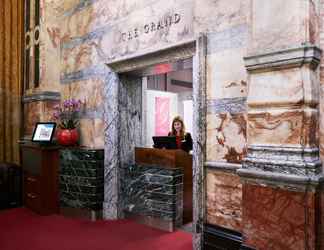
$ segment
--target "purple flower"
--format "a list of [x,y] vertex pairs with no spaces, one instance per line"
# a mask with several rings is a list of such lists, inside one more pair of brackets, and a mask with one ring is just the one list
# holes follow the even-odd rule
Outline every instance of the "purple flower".
[[75,100],[73,97],[72,99],[68,99],[64,101],[61,105],[58,105],[54,106],[55,113],[54,111],[53,115],[53,119],[57,120],[59,122],[59,126],[62,128],[72,129],[76,127],[78,124],[78,114],[81,110],[81,106],[82,104],[81,100]]

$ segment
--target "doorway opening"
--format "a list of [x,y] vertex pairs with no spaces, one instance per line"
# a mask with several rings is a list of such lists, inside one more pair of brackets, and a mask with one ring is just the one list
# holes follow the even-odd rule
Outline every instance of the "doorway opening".
[[[186,135],[191,137],[193,130],[193,81],[192,58],[169,63],[158,64],[144,69],[128,72],[120,78],[127,79],[128,89],[133,87],[134,91],[128,93],[138,93],[139,82],[135,83],[135,79],[141,79],[141,119],[140,123],[141,129],[141,139],[136,141],[135,144],[133,164],[123,165],[124,176],[122,184],[123,196],[126,197],[123,211],[126,217],[133,218],[138,221],[166,231],[172,231],[192,222],[193,198],[192,140],[189,150],[185,151],[175,146],[168,149],[155,148],[153,137],[176,140],[174,136],[170,136],[171,126],[174,117],[181,117]],[[132,96],[133,107],[140,108]]]
[[[105,93],[106,99],[104,117],[106,126],[105,135],[105,194],[103,207],[105,219],[116,219],[124,217],[127,208],[136,213],[136,207],[130,202],[139,200],[134,193],[125,197],[125,189],[135,190],[128,186],[127,174],[131,177],[138,177],[137,180],[145,179],[143,174],[134,172],[126,173],[130,169],[141,169],[129,167],[135,165],[135,147],[145,147],[147,143],[145,121],[143,112],[145,83],[147,90],[153,90],[160,87],[151,85],[159,76],[154,76],[152,82],[150,76],[163,74],[174,71],[172,67],[178,63],[185,70],[185,61],[190,59],[192,74],[192,94],[193,112],[192,133],[193,137],[192,168],[193,197],[192,202],[193,216],[193,235],[195,250],[201,243],[204,218],[204,179],[203,168],[205,157],[205,136],[206,82],[206,64],[207,38],[202,35],[196,40],[159,51],[119,60],[113,61],[107,64],[111,71],[107,76],[107,83],[105,87]],[[167,180],[176,181],[177,174],[166,176],[157,171],[157,175]],[[184,79],[173,79],[176,84],[188,85]],[[147,202],[153,206],[162,204],[157,202],[153,203]],[[145,176],[157,177],[152,173]],[[144,201],[137,204],[147,205]],[[187,107],[190,100],[183,100],[187,102]],[[157,224],[153,220],[151,224]],[[144,207],[138,206],[139,210]],[[172,206],[177,207],[178,203]],[[154,188],[153,184],[150,188]]]

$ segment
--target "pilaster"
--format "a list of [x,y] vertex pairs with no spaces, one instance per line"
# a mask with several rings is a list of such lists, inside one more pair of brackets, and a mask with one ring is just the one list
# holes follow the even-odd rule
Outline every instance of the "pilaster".
[[[242,203],[243,219],[243,233],[246,244],[257,249],[319,249],[319,235],[320,227],[317,223],[321,216],[319,195],[322,179],[322,166],[319,155],[318,125],[319,121],[319,83],[318,66],[321,59],[321,50],[317,47],[318,35],[317,5],[312,1],[280,1],[274,0],[261,7],[259,1],[252,1],[250,24],[250,41],[248,55],[244,58],[246,67],[249,74],[247,106],[247,155],[243,161],[242,168],[237,170],[243,184],[243,199]],[[266,16],[262,16],[262,9],[267,9],[267,15],[277,14],[278,20],[269,22]]]

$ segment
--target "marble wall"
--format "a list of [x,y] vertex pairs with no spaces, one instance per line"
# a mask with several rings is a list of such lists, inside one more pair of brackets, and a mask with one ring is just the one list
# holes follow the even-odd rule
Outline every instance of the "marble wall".
[[[319,157],[319,141],[320,81],[318,67],[321,57],[321,52],[319,48],[319,27],[320,1],[275,1],[264,3],[257,1],[252,1],[249,23],[250,29],[247,56],[243,58],[248,72],[247,121],[247,155],[243,162],[243,168],[237,171],[243,182],[243,233],[245,237],[245,243],[258,249],[319,249],[316,245],[320,240],[317,223],[323,219],[323,213],[318,205],[318,198],[321,194],[319,181],[322,175],[322,164]],[[276,15],[276,21],[269,17]]]
[[61,13],[60,18],[61,28],[57,31],[60,43],[60,69],[59,73],[62,92],[62,99],[72,97],[81,99],[86,104],[86,111],[81,122],[81,144],[92,147],[103,147],[104,143],[103,106],[102,101],[103,85],[109,71],[104,63],[126,57],[130,57],[160,49],[193,37],[193,29],[192,0],[172,1],[149,1],[137,0],[127,1],[105,0],[91,1],[80,0],[78,1],[65,1],[61,6]]
[[207,221],[211,224],[216,225],[220,225],[230,229],[241,231],[242,229],[242,185],[239,177],[235,173],[229,172],[225,172],[217,170],[210,170],[210,168],[207,172],[206,182],[207,182],[206,193],[207,191],[207,216]]
[[247,184],[243,186],[243,200],[244,204],[243,211],[244,231],[247,245],[256,246],[258,250],[277,249],[293,250],[300,249],[316,249],[316,233],[313,232],[317,225],[319,218],[315,211],[319,209],[317,197],[314,192],[307,191],[303,192],[283,190],[278,188],[262,187],[251,184]]
[[[31,6],[30,19],[30,31],[25,34],[25,39],[30,38],[30,44],[24,46],[30,48],[30,56],[29,61],[30,65],[29,70],[29,88],[25,88],[23,95],[24,103],[24,131],[23,136],[28,138],[32,134],[35,123],[39,121],[53,121],[53,107],[59,103],[59,97],[53,98],[47,94],[50,92],[52,93],[56,92],[59,95],[61,88],[59,77],[60,73],[60,18],[62,11],[62,1],[56,1],[44,0],[40,2],[40,22],[37,26],[34,19],[35,13],[34,1],[29,2]],[[35,45],[39,45],[39,87],[35,86],[35,66],[34,62],[35,58]],[[37,32],[39,32],[39,36],[36,36]]]
[[60,17],[61,26],[60,29],[60,54],[59,63],[60,67],[58,76],[61,87],[62,100],[70,98],[80,99],[83,103],[84,110],[81,115],[80,126],[80,145],[92,148],[104,148],[104,124],[103,120],[104,106],[104,85],[108,70],[103,63],[103,58],[99,56],[95,39],[91,40],[96,29],[100,27],[101,18],[106,8],[98,9],[98,1],[76,1],[65,1],[62,5],[62,13]]
[[162,168],[156,165],[140,165],[136,164],[134,165],[124,166],[125,175],[124,175],[122,188],[124,207],[124,211],[132,215],[142,216],[148,220],[152,220],[151,226],[167,231],[174,231],[177,227],[182,226],[183,218],[183,171],[180,169],[168,169]]
[[50,100],[48,101],[38,101],[26,102],[24,105],[24,115],[25,113],[24,122],[24,131],[23,136],[27,138],[31,138],[34,129],[34,125],[38,122],[42,122],[53,121],[53,110],[54,106],[58,104],[59,102],[60,101]]
[[[281,50],[298,46],[307,42],[314,44],[316,44],[319,38],[319,1],[317,0],[302,1],[288,0],[283,2],[279,0],[275,0],[270,2],[252,1],[251,4],[251,13],[250,17],[251,37],[249,49],[249,53],[264,51],[262,52],[277,50]],[[274,21],[273,16],[278,17]]]
[[[146,0],[43,0],[42,4],[41,25],[41,90],[51,90],[61,92],[62,99],[71,97],[81,99],[85,104],[80,127],[82,137],[81,144],[90,147],[106,147],[105,158],[105,218],[120,218],[118,206],[120,201],[119,182],[120,146],[128,164],[132,160],[127,151],[139,138],[132,138],[131,129],[136,128],[140,114],[134,113],[134,121],[126,120],[135,110],[123,101],[130,99],[137,104],[127,93],[133,93],[119,83],[118,75],[111,73],[106,64],[160,50],[195,39],[201,32],[207,36],[206,79],[207,118],[206,139],[207,193],[206,222],[242,232],[247,235],[247,242],[261,249],[269,246],[280,234],[267,234],[273,231],[286,229],[290,232],[285,242],[279,240],[274,249],[302,249],[306,241],[295,240],[302,229],[296,220],[303,220],[302,210],[307,208],[313,218],[314,203],[313,194],[309,193],[306,206],[301,205],[301,194],[275,188],[240,183],[243,171],[256,170],[271,173],[298,174],[301,178],[311,174],[316,176],[321,168],[318,156],[318,149],[320,145],[322,160],[324,156],[324,123],[322,117],[324,110],[324,87],[318,83],[324,80],[323,62],[320,69],[315,68],[321,58],[319,50],[311,45],[319,45],[320,35],[323,31],[323,11],[318,0],[289,0],[283,1],[231,0],[231,5],[225,0],[182,0],[178,1]],[[39,103],[26,104],[27,131],[33,122],[40,119],[37,113],[45,111]],[[297,208],[292,218],[288,218],[280,206]],[[282,169],[296,160],[303,166],[299,168]],[[263,214],[262,206],[268,206],[270,218]],[[119,131],[127,131],[127,136],[121,141]],[[120,113],[116,107],[122,107],[124,120],[120,120]],[[259,208],[260,220],[251,213]],[[276,197],[276,202],[272,203],[271,197]],[[29,90],[29,95],[37,90]],[[120,143],[129,139],[130,143]],[[117,101],[120,96],[126,99]],[[251,203],[254,198],[260,200]],[[280,159],[275,162],[271,158]]]
[[251,1],[234,0],[229,6],[228,1],[195,1],[195,32],[205,32],[207,36],[207,109],[206,162],[214,168],[208,167],[206,182],[207,200],[206,205],[207,213],[206,217],[207,223],[221,226],[238,231],[242,231],[241,223],[242,219],[241,205],[242,195],[242,188],[240,180],[235,171],[224,170],[224,166],[235,164],[239,167],[246,155],[247,127],[246,100],[248,88],[247,84],[248,80],[243,58],[247,54],[248,34],[249,30],[248,23],[248,17]]
[[[320,101],[320,111],[319,130],[320,150],[320,154],[322,162],[323,162],[324,158],[324,111],[324,62],[322,59],[319,67],[320,83],[319,89]],[[324,33],[324,2],[321,2],[320,13],[320,34]],[[319,44],[321,49],[323,50],[324,48],[324,39],[323,35],[320,38]],[[324,167],[323,170],[324,172]]]

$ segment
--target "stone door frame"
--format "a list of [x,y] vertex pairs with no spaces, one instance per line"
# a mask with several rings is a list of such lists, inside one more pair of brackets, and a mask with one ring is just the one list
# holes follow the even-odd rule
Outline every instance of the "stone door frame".
[[134,57],[107,63],[109,70],[106,81],[104,90],[105,94],[105,107],[104,118],[106,127],[105,132],[105,194],[103,208],[104,219],[117,219],[123,217],[122,206],[120,171],[120,153],[119,138],[121,121],[124,121],[119,112],[119,101],[121,84],[120,77],[121,74],[145,68],[145,67],[168,62],[174,62],[185,59],[193,58],[193,143],[193,239],[194,249],[201,249],[202,245],[203,226],[205,219],[205,182],[204,165],[206,150],[206,68],[207,40],[204,35],[200,35],[197,39],[173,46],[162,50],[144,54]]

